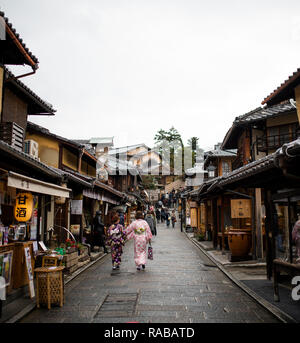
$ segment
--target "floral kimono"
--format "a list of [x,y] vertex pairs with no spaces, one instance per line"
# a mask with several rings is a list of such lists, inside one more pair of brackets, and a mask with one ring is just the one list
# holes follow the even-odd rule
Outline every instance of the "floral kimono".
[[123,226],[119,224],[114,224],[109,227],[109,228],[107,232],[107,243],[111,248],[112,263],[114,268],[118,268],[121,262],[121,258],[122,252],[123,252],[122,247],[125,243],[126,237],[126,235],[123,229]]
[[147,260],[147,244],[152,237],[152,234],[150,228],[148,224],[145,220],[139,219],[138,219],[128,226],[126,230],[125,230],[127,235],[127,239],[134,239],[134,258],[136,266],[138,267],[142,265],[145,265]]

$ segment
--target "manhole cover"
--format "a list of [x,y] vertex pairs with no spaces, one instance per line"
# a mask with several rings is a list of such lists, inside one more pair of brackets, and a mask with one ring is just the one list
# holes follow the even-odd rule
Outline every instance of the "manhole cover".
[[119,294],[110,294],[107,296],[99,310],[95,316],[95,318],[118,317],[126,317],[133,316],[135,313],[138,297],[138,293],[123,293]]

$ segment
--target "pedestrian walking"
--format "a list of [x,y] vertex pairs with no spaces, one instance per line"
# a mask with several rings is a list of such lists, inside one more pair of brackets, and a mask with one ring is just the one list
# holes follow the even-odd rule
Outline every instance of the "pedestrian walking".
[[156,217],[153,209],[151,212],[152,218],[153,216],[154,226],[154,236],[158,235],[157,234],[157,222]]
[[125,243],[126,239],[126,234],[123,227],[120,223],[120,218],[118,214],[115,214],[112,219],[113,224],[111,225],[107,231],[107,245],[109,245],[111,249],[111,254],[112,260],[113,270],[119,269],[120,268],[121,260],[121,256],[123,252],[122,248]]
[[170,225],[171,217],[169,211],[170,210],[166,210],[165,219],[166,217],[166,226],[169,227]]
[[150,210],[148,210],[146,217],[145,215],[145,220],[148,224],[150,228],[152,235],[156,234],[155,233],[155,225],[153,217]]
[[107,250],[105,244],[105,227],[103,222],[102,221],[102,212],[97,210],[96,215],[93,220],[92,235],[92,248],[93,250],[95,245],[96,246],[103,247],[104,251],[104,253],[107,253]]
[[125,222],[125,216],[123,212],[121,211],[119,211],[120,222],[120,226],[121,224],[124,228]]
[[163,207],[161,210],[161,222],[164,223],[165,221],[165,210]]
[[156,211],[156,218],[158,224],[161,220],[161,212],[159,208],[157,208]]
[[172,224],[173,229],[175,227],[175,223],[177,222],[175,211],[173,209],[171,218]]
[[142,269],[141,268],[145,269],[147,258],[147,244],[151,242],[152,234],[150,228],[148,224],[144,219],[144,217],[141,211],[137,211],[136,216],[136,220],[128,226],[125,231],[127,235],[127,239],[134,239],[134,260],[138,271]]

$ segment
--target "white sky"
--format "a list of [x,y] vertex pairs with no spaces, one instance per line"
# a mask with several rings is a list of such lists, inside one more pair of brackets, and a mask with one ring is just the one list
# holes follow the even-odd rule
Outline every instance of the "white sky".
[[57,110],[55,117],[30,117],[31,121],[46,127],[52,132],[68,138],[83,138],[115,136],[115,146],[143,143],[152,146],[155,133],[161,128],[167,130],[173,125],[181,134],[185,142],[192,136],[200,137],[199,146],[206,149],[223,140],[235,117],[260,106],[262,100],[276,88],[300,66],[300,0],[237,0],[213,0],[207,1],[193,0],[58,0],[0,0],[0,6],[32,52],[40,60],[40,68],[35,75],[21,80],[42,98],[52,104]]

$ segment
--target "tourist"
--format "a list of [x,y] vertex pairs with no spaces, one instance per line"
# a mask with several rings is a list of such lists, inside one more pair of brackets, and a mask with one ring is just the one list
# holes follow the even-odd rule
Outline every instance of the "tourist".
[[103,247],[104,251],[104,253],[107,253],[107,250],[105,244],[105,227],[101,217],[102,213],[101,211],[97,211],[96,214],[96,215],[93,220],[92,233],[93,240],[92,238],[93,245],[92,248],[93,250],[95,245],[96,246]]
[[112,260],[113,270],[119,269],[120,268],[121,260],[121,256],[123,251],[122,247],[125,243],[126,239],[126,234],[123,227],[120,223],[120,218],[118,214],[115,214],[112,219],[113,224],[110,226],[107,232],[107,244],[110,246],[111,250],[111,254]]
[[174,228],[175,227],[175,223],[177,222],[175,211],[174,209],[172,212],[171,220],[172,222],[172,227]]
[[155,233],[155,225],[153,217],[150,210],[149,209],[145,217],[145,220],[148,224],[150,228],[152,235],[156,234]]
[[144,217],[141,211],[137,211],[136,216],[136,220],[128,226],[125,231],[127,235],[127,239],[134,239],[134,259],[136,266],[137,270],[145,269],[147,258],[147,244],[151,242],[152,234],[150,228],[148,224],[144,219]]
[[167,208],[165,216],[166,220],[166,226],[169,227],[170,225],[171,216],[170,215],[169,211]]
[[159,208],[157,208],[156,211],[156,217],[157,223],[159,223],[161,219],[161,212]]

